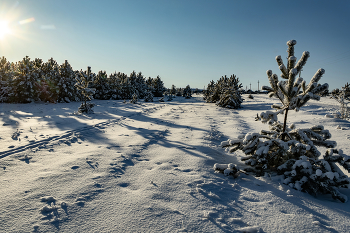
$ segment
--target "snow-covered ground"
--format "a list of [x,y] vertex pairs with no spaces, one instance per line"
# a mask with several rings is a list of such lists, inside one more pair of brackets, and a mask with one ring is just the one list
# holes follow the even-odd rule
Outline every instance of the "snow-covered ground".
[[[269,109],[274,100],[264,95],[256,95],[253,100],[246,97],[240,110],[232,110],[218,107],[214,104],[204,103],[201,96],[194,95],[192,99],[176,98],[170,102],[160,102],[132,104],[121,101],[92,101],[97,104],[92,115],[75,115],[80,103],[54,104],[0,104],[0,232],[230,232],[350,232],[350,204],[335,201],[328,195],[315,197],[294,190],[283,184],[279,177],[256,177],[242,174],[236,179],[213,172],[214,163],[235,163],[242,167],[241,152],[230,154],[220,147],[220,142],[248,132],[258,132],[269,127],[253,120],[256,114]],[[298,128],[321,124],[332,133],[332,138],[345,153],[350,155],[350,121],[330,117],[340,108],[337,101],[322,97],[320,102],[312,101],[297,113],[291,112],[289,116],[290,122],[295,122]],[[350,189],[340,190],[350,198]]]

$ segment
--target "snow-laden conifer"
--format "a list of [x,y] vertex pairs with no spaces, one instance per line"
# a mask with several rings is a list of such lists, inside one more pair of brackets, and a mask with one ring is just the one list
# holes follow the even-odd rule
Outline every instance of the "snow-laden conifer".
[[93,113],[93,109],[94,104],[89,101],[93,99],[94,92],[95,94],[95,89],[90,87],[89,84],[93,82],[95,77],[95,73],[91,73],[91,67],[87,67],[87,71],[82,71],[82,70],[76,74],[76,82],[75,86],[81,93],[83,97],[83,101],[81,105],[78,110],[79,113]]
[[163,94],[166,89],[164,86],[164,84],[160,77],[161,76],[158,76],[152,80],[153,93],[154,97],[163,97]]
[[138,99],[138,94],[136,90],[135,92],[132,96],[132,100],[131,98],[130,103],[135,104],[137,103]]
[[187,85],[183,91],[182,95],[187,99],[191,98],[192,96],[192,91],[190,87],[190,85]]
[[146,92],[146,95],[144,99],[145,102],[153,102],[153,95],[151,91],[150,90]]
[[11,64],[5,57],[1,57],[0,60],[0,103],[3,102],[9,102],[9,94],[12,93],[12,89],[10,84],[14,74],[12,69]]
[[343,88],[342,86],[342,90],[337,89],[332,91],[332,98],[338,101],[340,105],[340,118],[345,119],[350,118],[350,107],[348,107],[349,101],[350,103],[350,86],[348,82]]
[[102,71],[102,70],[98,72],[98,73],[92,84],[93,84],[93,86],[96,90],[94,96],[95,100],[96,99],[106,100],[111,98],[110,93],[110,87],[109,85],[106,71]]
[[207,89],[204,93],[204,100],[209,103],[216,103],[217,105],[222,107],[235,109],[240,108],[243,101],[240,89],[242,85],[239,80],[235,75],[231,75],[229,79],[226,75],[220,78],[216,83],[212,81],[208,84]]
[[82,96],[81,95],[74,86],[76,82],[75,77],[75,73],[71,66],[67,60],[63,63],[63,64],[59,66],[59,82],[57,83],[57,87],[59,91],[59,93],[57,101],[60,102],[66,102],[68,103],[72,101],[80,101]]
[[[270,130],[263,130],[259,133],[249,133],[238,139],[225,141],[220,144],[229,149],[230,153],[241,149],[247,156],[242,159],[247,164],[253,168],[248,170],[252,171],[257,175],[262,175],[266,172],[284,174],[284,183],[295,189],[307,192],[315,195],[319,193],[330,194],[334,198],[344,202],[348,199],[338,191],[340,187],[348,187],[350,182],[347,176],[340,170],[338,166],[342,166],[345,170],[350,171],[350,159],[339,150],[329,149],[323,157],[317,147],[335,148],[337,142],[329,140],[332,135],[321,125],[316,125],[310,128],[298,128],[293,124],[287,125],[288,110],[293,110],[297,111],[311,99],[320,100],[320,96],[324,91],[328,90],[328,84],[317,84],[325,72],[324,69],[319,69],[312,78],[307,86],[304,79],[298,76],[310,55],[309,52],[304,52],[301,58],[297,63],[294,54],[295,39],[287,42],[288,48],[288,64],[286,68],[284,65],[280,55],[275,58],[282,73],[281,77],[286,80],[279,81],[277,75],[268,70],[267,74],[271,87],[265,86],[261,89],[268,91],[270,97],[275,97],[279,99],[281,104],[271,106],[277,110],[263,112],[255,118],[269,124]],[[278,121],[278,114],[284,114],[284,123]]]
[[40,100],[39,96],[41,95],[40,93],[42,90],[41,86],[42,82],[42,70],[36,65],[39,63],[35,63],[27,56],[14,65],[14,77],[10,80],[10,84],[12,87],[12,93],[9,93],[10,102],[27,103],[35,101]]

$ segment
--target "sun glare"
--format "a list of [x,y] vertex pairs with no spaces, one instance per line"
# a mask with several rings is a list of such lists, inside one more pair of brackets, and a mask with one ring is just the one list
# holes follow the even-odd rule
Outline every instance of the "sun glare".
[[9,27],[8,26],[8,22],[4,21],[0,21],[0,40],[4,38],[5,38],[5,36],[11,32]]

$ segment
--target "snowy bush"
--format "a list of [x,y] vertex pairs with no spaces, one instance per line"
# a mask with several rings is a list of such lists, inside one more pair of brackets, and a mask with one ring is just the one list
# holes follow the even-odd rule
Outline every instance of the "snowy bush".
[[[344,202],[348,199],[338,191],[338,187],[347,187],[349,184],[349,178],[339,169],[337,165],[341,166],[348,171],[350,171],[350,158],[337,150],[328,150],[322,159],[318,147],[335,148],[336,142],[330,141],[331,135],[322,125],[318,125],[305,129],[296,128],[294,124],[287,126],[288,111],[293,110],[297,111],[311,99],[319,100],[322,93],[328,89],[328,84],[319,85],[318,82],[324,73],[324,69],[319,69],[313,77],[308,85],[301,77],[295,78],[300,72],[309,57],[309,52],[304,52],[300,60],[296,63],[296,59],[294,56],[294,50],[295,40],[287,41],[288,49],[288,63],[287,68],[283,63],[281,56],[277,56],[276,60],[282,73],[281,77],[286,80],[279,81],[277,75],[268,70],[267,74],[271,87],[264,86],[262,89],[268,91],[270,97],[277,97],[280,101],[282,105],[271,105],[278,110],[272,111],[262,112],[256,119],[269,124],[270,130],[263,130],[259,133],[247,133],[245,137],[234,140],[229,140],[221,143],[222,147],[229,148],[230,152],[240,150],[244,152],[247,156],[242,159],[248,165],[252,167],[249,171],[253,172],[258,176],[268,172],[283,174],[285,179],[284,183],[295,189],[307,192],[315,195],[319,193],[332,194],[332,197]],[[278,121],[278,114],[284,114],[284,123]]]

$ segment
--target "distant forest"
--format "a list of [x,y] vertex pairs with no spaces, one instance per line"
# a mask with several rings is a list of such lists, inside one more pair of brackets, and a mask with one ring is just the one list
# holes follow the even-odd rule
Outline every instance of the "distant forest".
[[[52,58],[45,62],[38,58],[32,60],[27,56],[22,60],[15,63],[9,61],[4,57],[0,57],[0,102],[11,103],[29,103],[35,101],[54,102],[52,103],[61,102],[81,101],[84,98],[75,86],[76,82],[76,76],[83,75],[88,71],[79,70],[73,70],[67,59],[61,66]],[[97,74],[92,72],[93,80],[90,84],[89,88],[96,88],[93,98],[103,100],[112,99],[116,100],[121,99],[131,99],[136,92],[138,98],[142,99],[150,92],[156,97],[162,97],[166,89],[163,82],[159,76],[155,78],[145,78],[141,72],[137,73],[134,71],[129,75],[119,72],[115,72],[107,76],[106,71],[100,71]],[[175,85],[170,91],[175,92]]]

